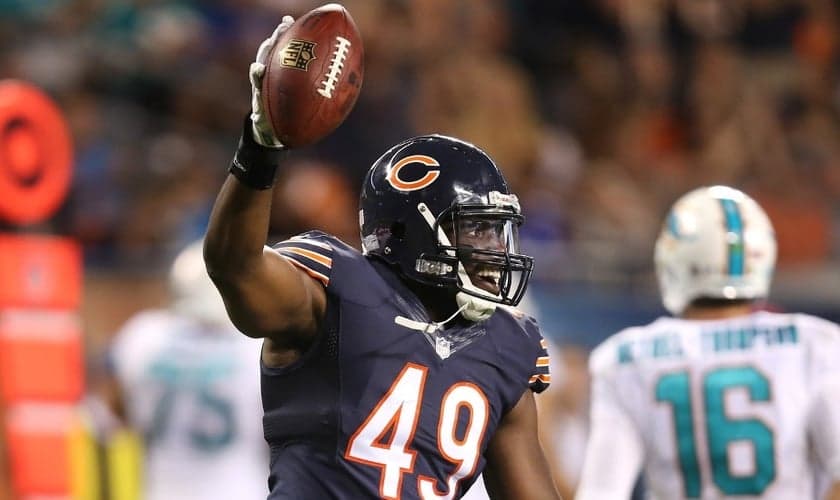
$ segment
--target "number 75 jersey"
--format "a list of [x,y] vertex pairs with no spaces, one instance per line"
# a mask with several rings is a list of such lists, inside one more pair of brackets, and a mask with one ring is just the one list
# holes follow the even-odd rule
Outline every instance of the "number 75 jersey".
[[[593,376],[591,437],[582,483],[581,499],[621,498],[621,492],[629,490],[639,466],[643,463],[647,490],[653,499],[765,499],[782,500],[815,498],[814,476],[821,472],[840,480],[840,328],[832,323],[809,315],[760,312],[724,320],[694,321],[663,317],[646,326],[626,329],[601,344],[591,355],[590,368]],[[620,471],[598,480],[597,467],[607,457],[624,457],[610,467]],[[601,449],[611,439],[609,452]]]
[[262,386],[265,435],[271,449],[270,499],[445,499],[460,498],[485,466],[483,454],[501,419],[529,389],[540,393],[549,384],[548,361],[545,345],[533,320],[501,307],[485,322],[449,326],[441,337],[424,332],[430,321],[421,303],[385,264],[366,257],[333,237],[315,231],[276,244],[275,250],[325,286],[328,298],[327,313],[319,340],[296,364],[279,369],[262,366]]

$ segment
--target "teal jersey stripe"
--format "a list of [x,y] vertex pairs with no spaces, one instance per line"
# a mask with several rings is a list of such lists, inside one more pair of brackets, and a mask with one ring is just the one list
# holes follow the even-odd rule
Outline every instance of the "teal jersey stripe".
[[678,226],[676,214],[673,211],[668,214],[666,221],[666,225],[667,229],[671,234],[674,238],[679,239],[681,236],[679,230],[679,226]]
[[724,213],[727,235],[728,257],[728,268],[730,276],[741,276],[744,272],[744,257],[743,224],[741,214],[737,203],[731,199],[719,199]]

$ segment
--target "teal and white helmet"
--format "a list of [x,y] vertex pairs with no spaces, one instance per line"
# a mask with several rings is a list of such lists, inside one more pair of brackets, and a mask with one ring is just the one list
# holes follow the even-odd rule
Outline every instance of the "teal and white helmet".
[[208,275],[203,258],[203,244],[200,240],[191,243],[178,254],[171,267],[169,274],[169,284],[172,300],[172,308],[177,313],[203,323],[213,326],[221,326],[230,324],[224,304],[220,294]]
[[655,245],[655,267],[664,306],[671,314],[678,315],[693,301],[699,298],[741,299],[756,299],[767,297],[775,265],[777,250],[774,230],[764,210],[751,197],[736,189],[724,186],[711,186],[693,190],[676,201],[667,216]]

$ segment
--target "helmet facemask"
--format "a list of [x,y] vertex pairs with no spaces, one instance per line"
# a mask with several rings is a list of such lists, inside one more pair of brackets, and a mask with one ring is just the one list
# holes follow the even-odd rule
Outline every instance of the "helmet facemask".
[[423,286],[454,292],[460,314],[473,322],[488,318],[498,304],[515,306],[521,300],[533,268],[533,258],[518,253],[518,227],[523,220],[517,197],[511,194],[502,173],[488,155],[473,145],[455,138],[438,135],[429,135],[409,139],[391,148],[374,163],[364,181],[360,198],[360,226],[363,252],[395,267],[403,278]]
[[436,217],[422,202],[417,208],[437,238],[436,253],[422,253],[417,260],[415,271],[434,278],[439,284],[456,287],[459,292],[456,299],[463,315],[473,321],[483,320],[491,315],[497,304],[514,306],[522,299],[533,267],[533,259],[518,252],[518,228],[524,220],[516,196],[493,191],[487,196],[488,200],[456,202]]

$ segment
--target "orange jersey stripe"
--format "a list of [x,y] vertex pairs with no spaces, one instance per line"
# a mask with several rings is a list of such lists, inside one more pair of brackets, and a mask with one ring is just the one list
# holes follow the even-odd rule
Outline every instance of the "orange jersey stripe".
[[310,245],[316,246],[332,252],[332,247],[327,244],[309,237],[301,236],[295,236],[281,243],[281,245],[288,242],[292,242],[297,241]]
[[318,272],[313,270],[301,263],[287,256],[283,256],[286,260],[292,264],[305,272],[310,276],[315,279],[321,282],[326,286],[329,284],[329,278],[326,276]]
[[277,249],[281,252],[285,251],[299,255],[308,258],[321,264],[329,268],[332,263],[332,259],[310,250],[298,247],[290,247],[287,246]]

